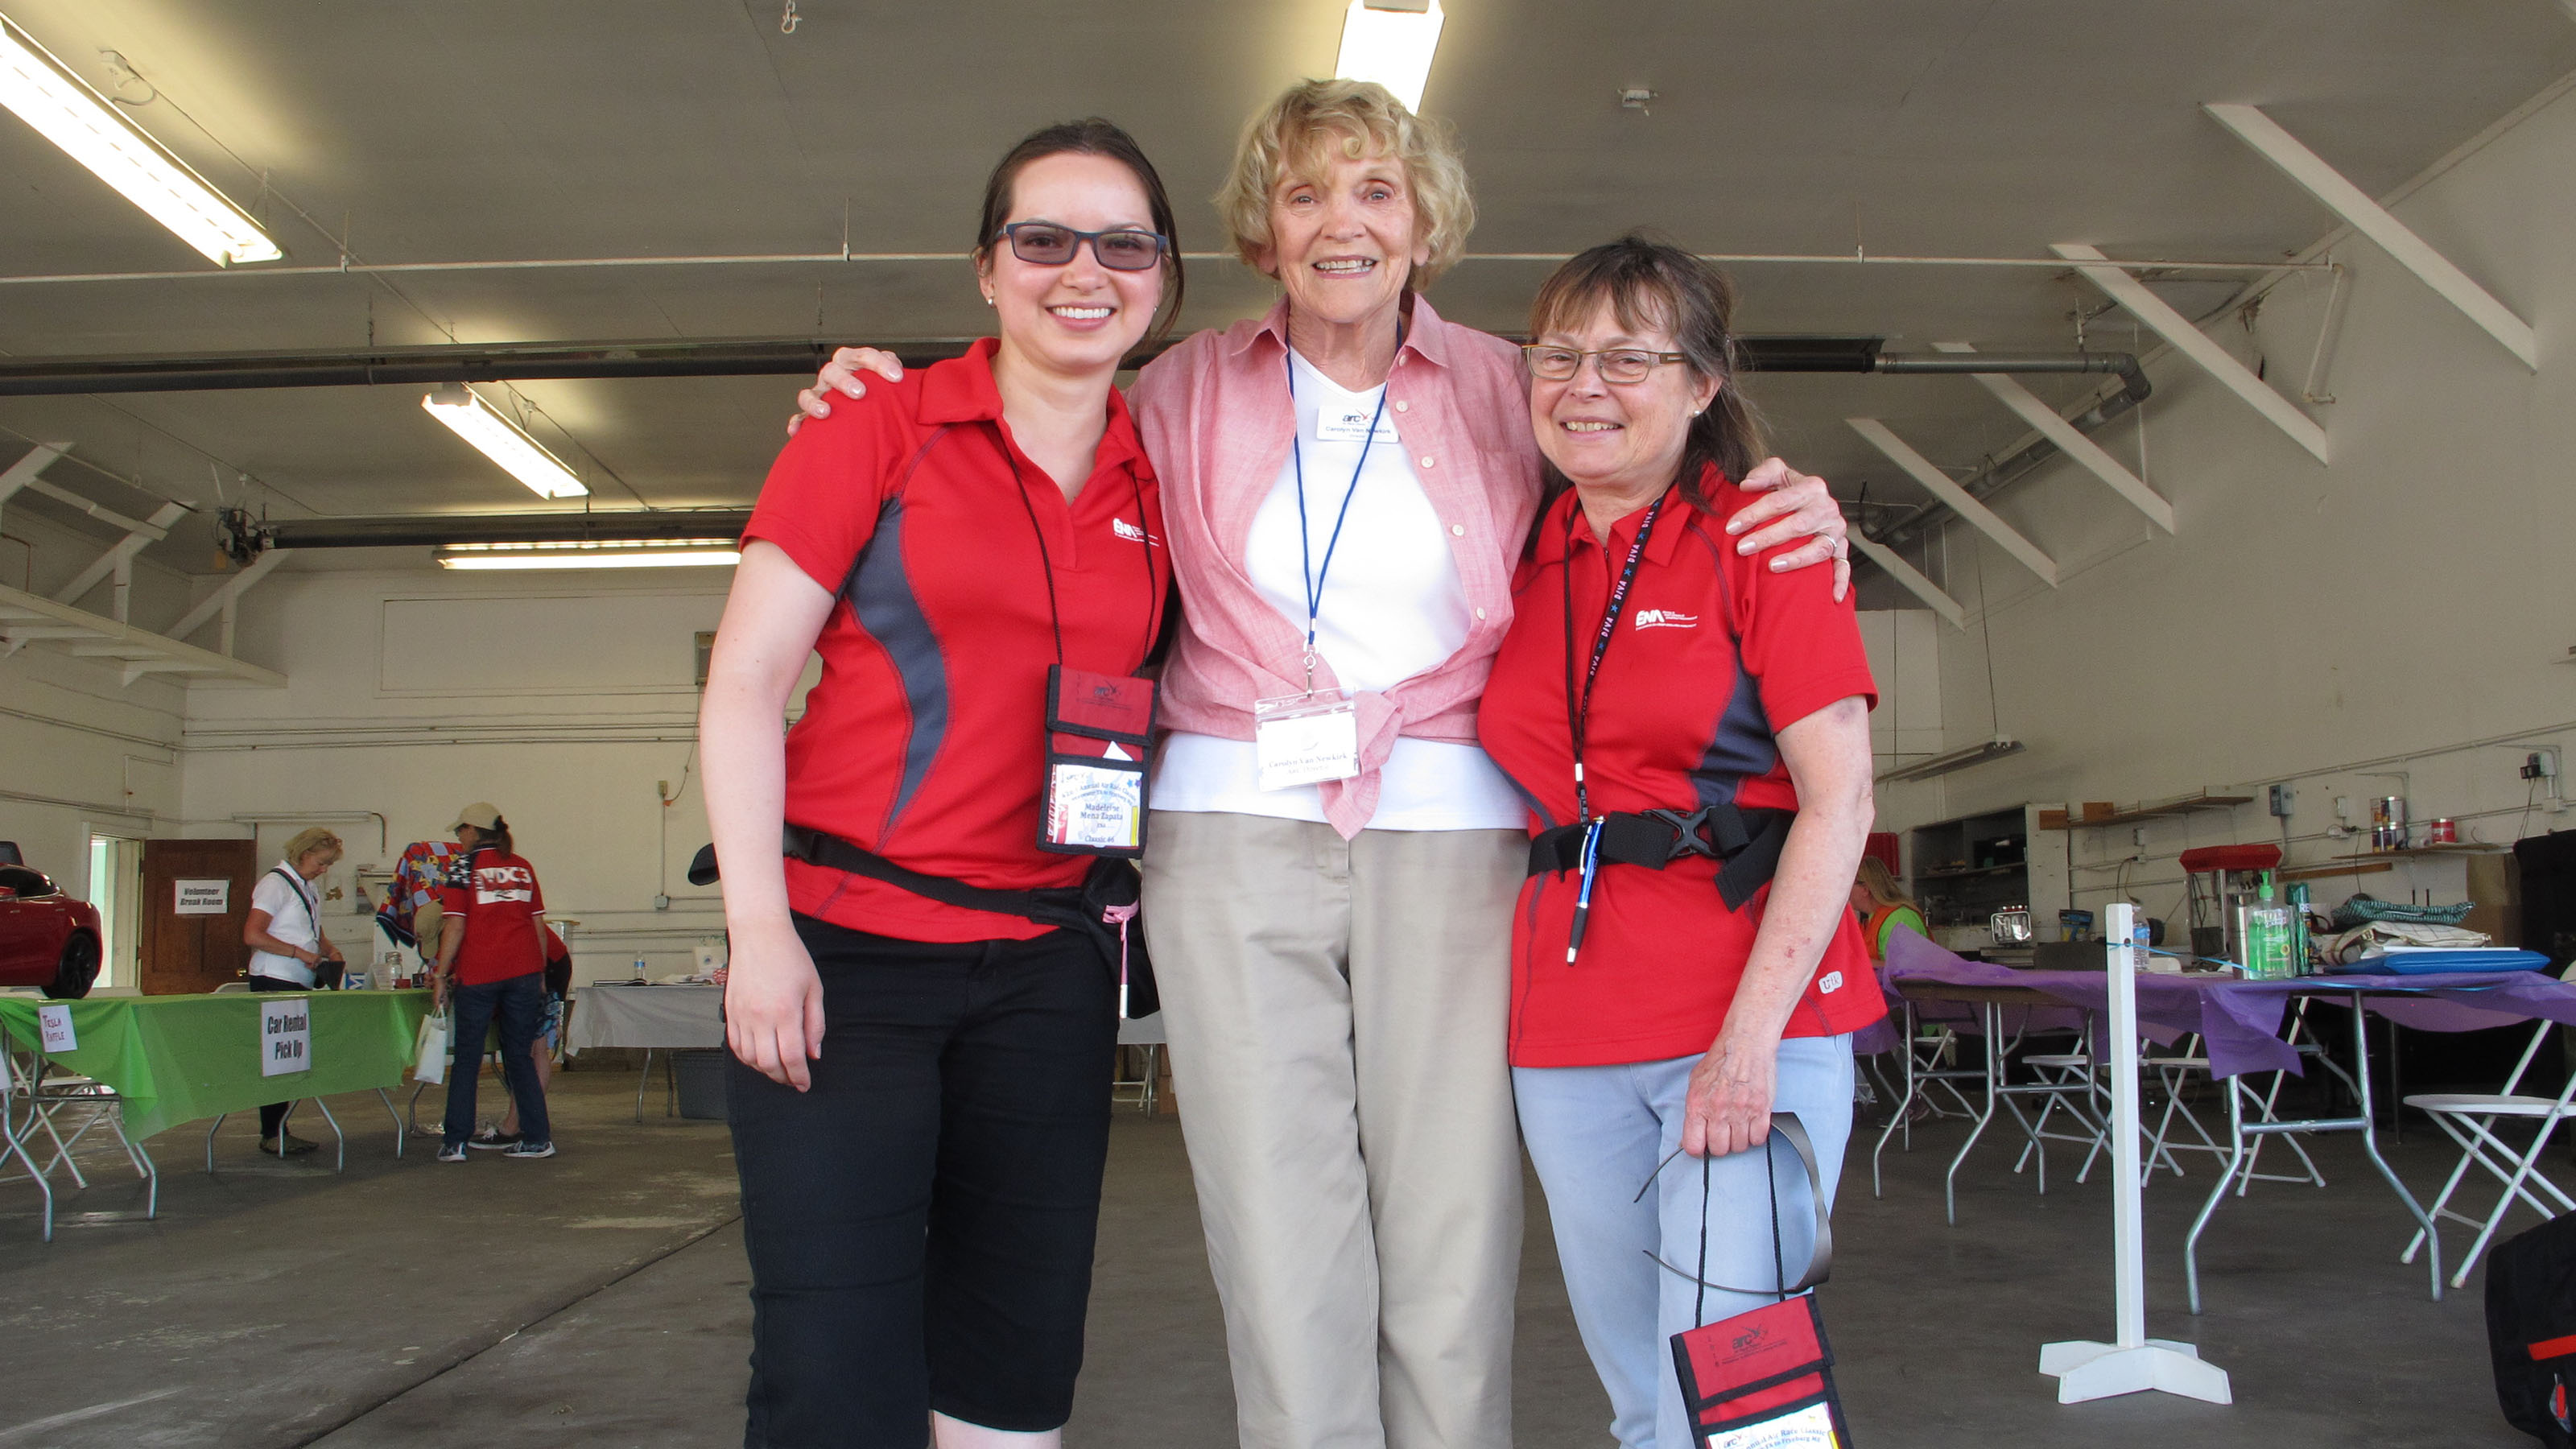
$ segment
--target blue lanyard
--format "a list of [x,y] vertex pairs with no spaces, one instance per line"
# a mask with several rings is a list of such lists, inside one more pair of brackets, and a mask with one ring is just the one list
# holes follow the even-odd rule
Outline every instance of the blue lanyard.
[[1301,579],[1309,614],[1305,638],[1307,681],[1310,693],[1322,590],[1344,523],[1385,409],[1388,385],[1381,384],[1379,399],[1329,539],[1320,570],[1313,563],[1307,516],[1301,442],[1302,426],[1294,420],[1294,352],[1286,351],[1284,357],[1292,406],[1292,446],[1300,523]]

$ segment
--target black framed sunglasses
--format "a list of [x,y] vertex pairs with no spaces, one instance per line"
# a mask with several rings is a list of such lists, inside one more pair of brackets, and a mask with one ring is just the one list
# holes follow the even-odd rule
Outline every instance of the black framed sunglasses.
[[1057,266],[1070,264],[1082,243],[1090,242],[1096,259],[1105,269],[1142,272],[1159,264],[1169,243],[1158,233],[1128,228],[1086,232],[1047,222],[1021,222],[1002,226],[1001,235],[1008,240],[1014,257],[1032,265]]
[[1585,358],[1596,358],[1600,377],[1605,383],[1626,385],[1643,381],[1656,365],[1686,363],[1686,354],[1633,349],[1615,349],[1589,352],[1558,346],[1526,343],[1521,349],[1532,376],[1543,380],[1562,381],[1573,379]]

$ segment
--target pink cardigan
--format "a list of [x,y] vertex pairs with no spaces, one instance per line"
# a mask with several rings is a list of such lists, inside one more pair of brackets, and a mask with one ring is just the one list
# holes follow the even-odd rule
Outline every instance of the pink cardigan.
[[[1256,591],[1243,565],[1251,525],[1287,457],[1295,419],[1286,379],[1285,302],[1262,319],[1193,335],[1146,367],[1130,393],[1131,408],[1160,480],[1170,553],[1183,605],[1183,625],[1162,683],[1161,722],[1173,729],[1249,741],[1254,701],[1303,691],[1303,634]],[[1498,338],[1442,319],[1419,296],[1388,382],[1388,415],[1447,534],[1474,620],[1464,645],[1445,662],[1384,692],[1357,697],[1362,773],[1321,787],[1325,816],[1345,839],[1357,834],[1376,809],[1382,767],[1399,735],[1473,744],[1477,704],[1511,617],[1511,572],[1536,511],[1541,460],[1528,421],[1526,384],[1515,348]],[[1330,684],[1329,665],[1318,662],[1317,688]]]

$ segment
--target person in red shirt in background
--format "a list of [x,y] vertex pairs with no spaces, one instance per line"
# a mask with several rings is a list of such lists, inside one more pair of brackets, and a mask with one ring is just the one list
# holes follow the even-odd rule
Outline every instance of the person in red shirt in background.
[[532,1054],[545,1021],[543,895],[531,864],[516,855],[509,827],[494,805],[478,801],[461,811],[454,828],[463,849],[450,867],[444,894],[434,998],[440,1010],[454,997],[453,1050],[439,1162],[462,1162],[475,1120],[478,1077],[488,1029],[498,1020],[504,1073],[516,1105],[523,1139],[501,1149],[508,1158],[542,1158],[554,1155],[546,1103]]
[[[572,964],[569,946],[551,924],[541,926],[546,965],[543,975],[545,998],[543,1025],[530,1054],[541,1096],[550,1089],[554,1055],[561,1048]],[[468,1140],[468,1147],[478,1150],[504,1150],[524,1140],[515,1097],[498,1125],[478,1128]]]
[[[1521,1129],[1545,1191],[1576,1322],[1611,1400],[1621,1449],[1686,1449],[1692,1442],[1667,1345],[1669,1335],[1771,1302],[1770,1294],[1706,1290],[1656,1260],[1713,1283],[1764,1289],[1774,1283],[1774,1201],[1787,1275],[1807,1261],[1819,1209],[1795,1152],[1768,1150],[1774,1110],[1793,1113],[1814,1146],[1828,1205],[1850,1129],[1854,1032],[1884,1013],[1848,895],[1873,814],[1867,711],[1876,696],[1855,618],[1822,571],[1775,572],[1731,547],[1723,525],[1750,497],[1733,482],[1759,457],[1754,419],[1733,391],[1732,290],[1722,275],[1684,251],[1633,236],[1577,255],[1543,285],[1532,309],[1530,418],[1555,489],[1515,579],[1514,616],[1480,706],[1479,738],[1532,808],[1532,856],[1516,913],[1509,1050]],[[1658,1170],[1683,1153],[1702,1162]]]

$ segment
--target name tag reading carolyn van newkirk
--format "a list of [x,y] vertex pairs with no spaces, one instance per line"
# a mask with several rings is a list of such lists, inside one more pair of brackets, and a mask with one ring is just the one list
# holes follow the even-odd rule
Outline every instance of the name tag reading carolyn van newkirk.
[[1259,789],[1269,791],[1350,778],[1359,773],[1359,743],[1355,704],[1348,690],[1330,689],[1255,702],[1255,739]]
[[260,1003],[260,1046],[262,1075],[266,1077],[308,1071],[311,1065],[309,1000],[301,996],[264,997]]

